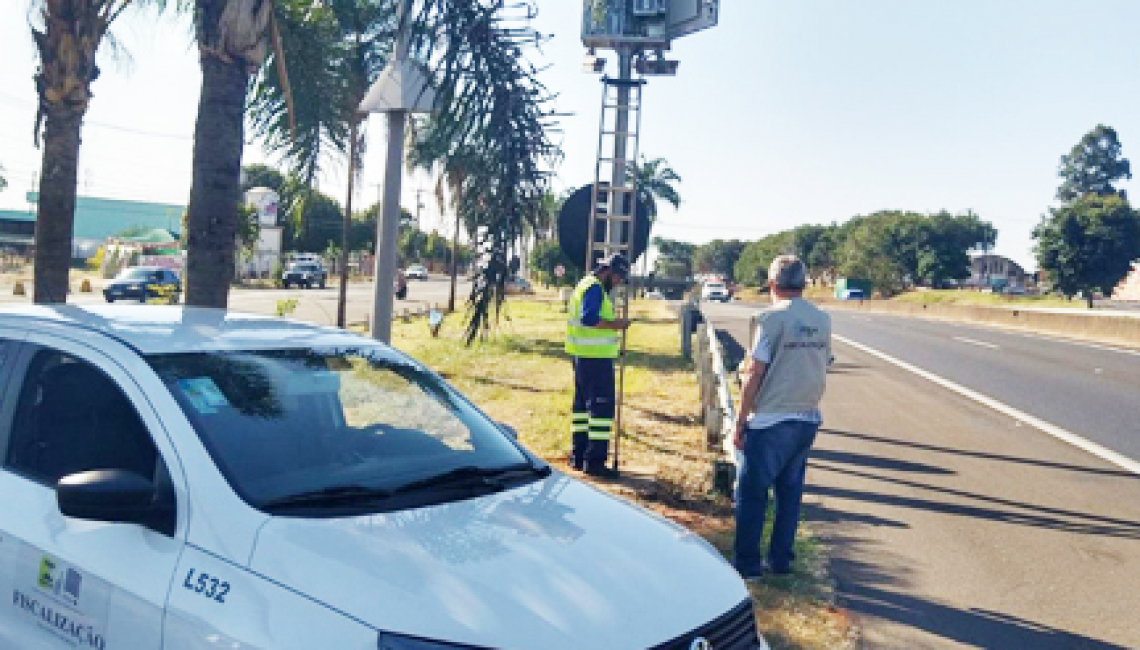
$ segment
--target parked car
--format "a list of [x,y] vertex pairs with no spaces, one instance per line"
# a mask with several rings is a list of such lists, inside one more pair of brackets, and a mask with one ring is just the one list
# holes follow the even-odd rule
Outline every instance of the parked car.
[[418,264],[414,264],[407,267],[405,273],[406,279],[429,280],[429,275],[427,269],[423,266]]
[[701,299],[710,301],[717,300],[728,303],[731,299],[731,295],[727,286],[723,281],[707,281],[702,285]]
[[182,289],[180,279],[174,271],[162,267],[146,266],[125,268],[113,279],[108,281],[103,290],[106,301],[112,303],[118,300],[136,300],[144,303],[153,298],[166,298],[172,303],[179,302]]
[[840,295],[840,300],[863,300],[867,298],[865,292],[861,289],[848,289],[842,291]]
[[7,407],[0,410],[0,495],[0,580],[8,603],[0,609],[0,648],[162,648],[385,649],[540,648],[544,650],[650,648],[761,648],[748,589],[717,550],[690,531],[554,470],[424,365],[379,342],[340,330],[209,309],[70,306],[67,310],[29,306],[0,312],[0,385]]
[[515,295],[522,294],[533,294],[534,292],[533,286],[527,279],[516,276],[508,279],[505,284],[505,289],[507,294]]
[[323,266],[318,263],[310,261],[290,263],[283,272],[281,280],[282,287],[286,289],[293,285],[308,289],[315,285],[322,289],[326,288],[327,274]]

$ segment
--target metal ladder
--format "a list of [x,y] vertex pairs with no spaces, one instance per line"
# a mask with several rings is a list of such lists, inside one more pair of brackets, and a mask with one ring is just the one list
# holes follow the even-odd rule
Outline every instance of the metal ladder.
[[[635,240],[637,183],[635,168],[639,153],[643,80],[602,78],[603,86],[598,154],[593,187],[587,243],[586,273],[590,272],[599,261],[615,253],[621,253],[630,261],[632,277],[633,245]],[[624,395],[626,336],[623,331],[616,389],[613,445],[611,449],[613,468],[618,470],[620,462],[620,442],[622,435],[622,410]],[[616,308],[618,318],[629,318],[630,286],[619,292]]]

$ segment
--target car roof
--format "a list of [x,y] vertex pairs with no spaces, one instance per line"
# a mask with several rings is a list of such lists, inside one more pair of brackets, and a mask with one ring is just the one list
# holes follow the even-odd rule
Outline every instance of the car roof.
[[57,304],[0,308],[0,326],[13,327],[41,331],[71,330],[77,332],[97,333],[116,339],[143,354],[262,349],[281,349],[336,345],[358,346],[374,341],[335,328],[318,326],[281,318],[223,310],[180,306],[106,305],[80,305]]

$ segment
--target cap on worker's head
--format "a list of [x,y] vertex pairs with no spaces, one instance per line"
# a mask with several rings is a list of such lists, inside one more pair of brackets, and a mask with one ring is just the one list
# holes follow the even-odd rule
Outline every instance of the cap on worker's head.
[[769,280],[774,282],[778,288],[783,290],[798,291],[803,290],[806,285],[806,268],[802,261],[795,255],[782,255],[775,258],[770,266],[768,276]]
[[611,272],[625,276],[628,276],[630,268],[628,260],[620,253],[615,253],[610,256],[599,263],[598,269],[609,269]]

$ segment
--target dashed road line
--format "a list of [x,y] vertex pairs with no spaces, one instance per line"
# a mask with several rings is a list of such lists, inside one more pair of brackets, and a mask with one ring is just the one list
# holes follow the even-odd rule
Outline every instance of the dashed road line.
[[998,345],[964,337],[956,336],[952,339],[960,342],[978,346],[996,350],[1000,350],[1002,348]]
[[1062,428],[1033,416],[997,400],[870,347],[839,335],[833,334],[834,339],[921,377],[951,391],[1037,429],[1044,433],[1093,455],[1134,474],[1140,475],[1140,463],[1119,453]]

